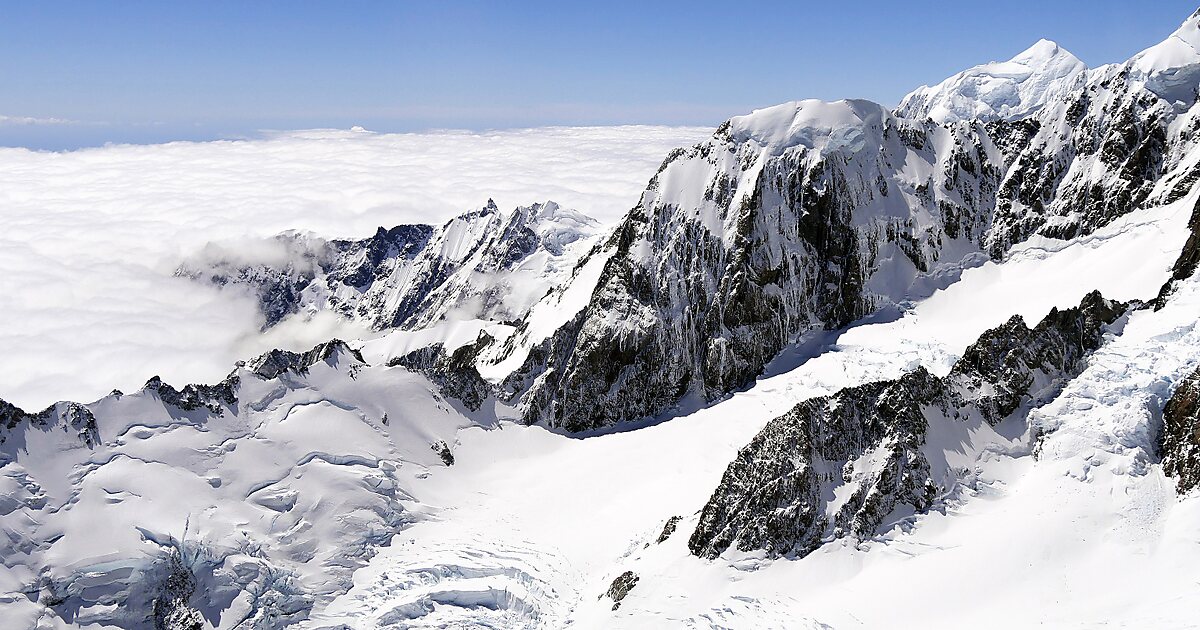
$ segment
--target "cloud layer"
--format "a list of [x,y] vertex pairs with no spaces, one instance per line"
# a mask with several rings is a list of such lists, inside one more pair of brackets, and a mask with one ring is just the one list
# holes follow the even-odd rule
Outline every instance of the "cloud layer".
[[549,198],[611,224],[636,202],[639,193],[670,148],[692,144],[711,132],[697,128],[629,126],[586,128],[552,128],[481,133],[380,134],[331,130],[279,133],[260,140],[113,146],[64,153],[0,150],[0,398],[34,410],[60,399],[91,401],[114,387],[133,391],[155,373],[176,384],[219,380],[237,360],[275,344],[303,345],[339,330],[332,321],[259,337],[254,306],[248,298],[170,276],[179,259],[212,241],[238,242],[297,228],[330,237],[362,237],[379,227],[411,222],[439,222],[493,198],[503,209]]

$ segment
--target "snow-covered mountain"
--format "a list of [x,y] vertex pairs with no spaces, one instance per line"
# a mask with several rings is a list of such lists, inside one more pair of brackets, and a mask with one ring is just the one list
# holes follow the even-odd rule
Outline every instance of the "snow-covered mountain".
[[898,116],[917,119],[928,117],[942,124],[974,119],[987,120],[1000,119],[1011,120],[1025,117],[1049,103],[1059,99],[1086,79],[1087,69],[1084,63],[1054,42],[1043,39],[1008,61],[986,63],[961,72],[932,87],[923,86],[905,96],[896,110]]
[[[578,430],[658,414],[687,399],[711,401],[748,384],[781,349],[815,330],[836,328],[923,295],[954,278],[958,271],[987,257],[1002,259],[1011,246],[1037,234],[1061,239],[1084,236],[1135,209],[1168,203],[1188,194],[1197,178],[1196,100],[1169,102],[1152,90],[1156,76],[1181,70],[1138,71],[1145,53],[1127,63],[1103,68],[1024,119],[942,123],[905,118],[866,101],[788,103],[729,120],[708,142],[671,154],[603,251],[607,258],[588,305],[536,349],[505,386],[520,393],[525,419]],[[1194,17],[1181,30],[1197,30]]]
[[610,230],[550,202],[503,212],[492,203],[440,226],[402,225],[356,241],[289,233],[267,242],[212,247],[181,264],[179,275],[256,293],[266,327],[327,311],[370,325],[372,335],[298,352],[276,350],[239,364],[218,384],[175,387],[156,377],[138,391],[29,412],[0,401],[0,620],[8,627],[267,628],[962,627],[1190,627],[1200,569],[1200,440],[1196,383],[1200,360],[1200,63],[1200,11],[1169,38],[1123,63],[1090,70],[1047,41],[1009,61],[977,67],[911,95],[895,112],[868,101],[796,101],[731,118],[706,141],[668,155],[628,214]]

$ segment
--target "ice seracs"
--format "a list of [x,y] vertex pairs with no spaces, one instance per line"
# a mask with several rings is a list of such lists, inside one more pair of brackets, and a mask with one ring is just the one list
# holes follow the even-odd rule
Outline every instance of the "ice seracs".
[[1053,41],[1043,39],[1008,61],[986,63],[961,72],[934,86],[923,86],[905,96],[896,110],[897,115],[918,119],[928,117],[940,123],[974,119],[1014,119],[1027,116],[1079,84],[1086,76],[1087,67],[1083,62]]

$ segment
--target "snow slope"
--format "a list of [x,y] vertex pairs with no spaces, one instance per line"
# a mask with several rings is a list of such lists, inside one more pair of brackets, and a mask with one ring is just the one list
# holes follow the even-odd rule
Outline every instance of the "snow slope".
[[1196,97],[1197,91],[1196,87],[1200,80],[1200,11],[1196,12],[1164,41],[1141,52],[1131,60],[1132,69],[1144,77],[1150,89],[1165,100],[1176,102],[1192,102]]

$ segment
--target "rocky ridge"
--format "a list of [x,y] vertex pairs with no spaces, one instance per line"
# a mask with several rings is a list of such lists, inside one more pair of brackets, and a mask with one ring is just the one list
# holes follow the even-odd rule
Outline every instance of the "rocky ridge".
[[571,269],[581,247],[598,232],[596,221],[547,201],[504,213],[490,200],[481,208],[461,215],[440,226],[402,225],[389,229],[379,228],[375,235],[361,240],[327,240],[296,233],[286,233],[255,247],[271,252],[254,261],[255,255],[213,245],[180,266],[176,274],[222,286],[243,286],[254,292],[267,329],[291,315],[331,311],[365,323],[374,328],[420,328],[445,319],[487,319],[507,322],[524,317],[531,305]]

